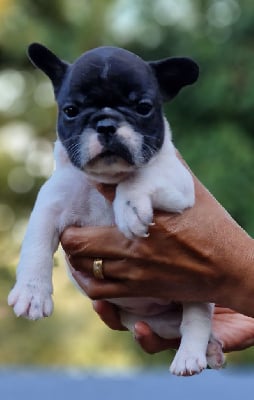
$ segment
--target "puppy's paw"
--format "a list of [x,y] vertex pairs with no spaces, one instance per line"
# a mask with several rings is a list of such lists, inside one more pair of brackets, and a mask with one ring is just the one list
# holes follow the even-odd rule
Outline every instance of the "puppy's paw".
[[13,307],[15,313],[18,317],[22,316],[31,320],[36,320],[51,315],[53,310],[53,303],[51,295],[52,293],[52,289],[51,285],[39,284],[36,282],[31,282],[21,283],[17,282],[13,289],[11,291],[8,297],[8,304]]
[[190,351],[186,351],[179,349],[175,356],[175,357],[170,367],[170,372],[175,375],[180,376],[191,376],[197,374],[198,374],[203,371],[202,370],[206,368],[207,364],[206,358],[204,354],[193,353]]
[[149,225],[152,225],[153,213],[151,202],[148,196],[138,197],[136,196],[131,198],[131,196],[126,197],[120,196],[116,196],[113,205],[115,217],[115,222],[119,229],[127,238],[132,239],[135,237],[147,237],[148,235]]
[[211,337],[208,344],[207,351],[207,362],[209,366],[213,369],[218,369],[222,368],[225,363],[225,357],[222,350],[222,345],[220,341],[213,337]]

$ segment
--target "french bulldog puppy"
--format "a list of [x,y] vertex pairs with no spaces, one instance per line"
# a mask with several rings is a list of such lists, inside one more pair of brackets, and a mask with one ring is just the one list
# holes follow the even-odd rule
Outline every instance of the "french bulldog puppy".
[[[178,213],[193,205],[195,200],[194,185],[191,175],[178,159],[171,138],[171,132],[162,110],[162,102],[171,100],[185,85],[193,84],[198,79],[198,66],[189,58],[169,58],[153,62],[146,62],[131,52],[115,47],[101,47],[86,52],[72,64],[64,62],[42,45],[35,43],[29,46],[29,56],[34,65],[41,69],[51,80],[58,106],[58,138],[55,145],[56,168],[52,176],[41,188],[32,213],[22,247],[20,260],[17,271],[17,282],[9,295],[8,302],[13,308],[17,316],[24,316],[33,320],[50,315],[53,310],[52,263],[53,255],[59,244],[59,237],[66,227],[72,225],[84,226],[109,225],[116,224],[121,232],[130,240],[148,235],[154,209]],[[208,364],[213,368],[220,368],[224,361],[221,345],[212,335],[211,324],[213,305],[208,303],[195,303],[183,304],[181,312],[170,302],[152,298],[127,298],[111,300],[121,308],[122,323],[131,331],[138,320],[146,321],[159,336],[167,338],[181,337],[181,343],[170,368],[171,373],[178,375],[190,375],[200,373]],[[113,207],[96,189],[93,182],[112,183],[117,185]]]

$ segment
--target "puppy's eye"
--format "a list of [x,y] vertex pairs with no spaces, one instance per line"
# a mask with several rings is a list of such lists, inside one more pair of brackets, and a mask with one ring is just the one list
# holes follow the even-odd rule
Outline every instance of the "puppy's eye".
[[78,107],[74,106],[68,106],[63,109],[63,110],[65,114],[68,118],[74,118],[78,115],[79,111]]
[[151,103],[148,101],[140,101],[138,104],[136,109],[139,114],[144,116],[148,115],[151,111],[153,107],[152,103]]

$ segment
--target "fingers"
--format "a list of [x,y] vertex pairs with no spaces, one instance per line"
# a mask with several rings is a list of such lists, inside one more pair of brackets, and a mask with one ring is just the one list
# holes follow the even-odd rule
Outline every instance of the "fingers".
[[111,298],[124,297],[128,297],[128,288],[124,282],[118,282],[110,281],[109,279],[105,280],[99,280],[92,277],[82,272],[76,270],[72,270],[72,275],[78,284],[85,292],[90,299],[95,300],[102,300],[106,298],[110,299]]
[[[91,258],[96,258],[100,255],[104,258],[109,258],[113,259],[122,258],[131,254],[131,241],[127,239],[121,234],[117,228],[112,226],[113,227],[85,227],[87,228],[70,227],[65,230],[61,236],[61,243],[64,250],[67,254],[71,254],[73,256],[77,255],[81,256],[84,255]],[[100,249],[100,254],[98,254],[98,249]],[[106,245],[104,244],[106,239]]]
[[[152,332],[149,326],[144,322],[140,321],[135,324],[135,329],[134,333],[135,339],[139,344],[145,352],[152,354],[171,348],[177,348],[179,345],[179,339],[168,340],[161,338]],[[114,330],[127,330],[122,324],[121,322],[118,308],[112,304],[111,304],[106,301],[93,301],[92,303],[94,309],[104,323],[110,328]]]
[[128,330],[121,323],[118,308],[112,304],[111,304],[106,301],[93,301],[92,303],[94,309],[104,323],[110,328],[114,330]]
[[[104,277],[104,281],[108,281],[113,280],[117,283],[119,279],[123,281],[130,278],[130,271],[127,267],[125,260],[119,260],[105,259],[105,257],[102,261],[102,272]],[[73,256],[69,256],[68,260],[72,267],[72,273],[75,273],[75,270],[81,272],[86,276],[93,278],[95,277],[94,275],[93,266],[95,258],[89,258]],[[99,256],[98,259],[102,259]]]
[[[241,350],[249,347],[254,344],[254,319],[240,314],[226,308],[216,307],[213,322],[213,327],[215,334],[223,343],[223,351],[226,352]],[[152,354],[160,352],[169,349],[178,349],[180,342],[179,338],[167,340],[162,338],[155,334],[145,322],[140,321],[135,324],[134,333],[135,339],[145,352]],[[119,313],[117,307],[105,301],[93,301],[93,307],[104,323],[112,329],[121,330],[126,330],[121,323]]]
[[148,325],[144,322],[140,321],[135,324],[135,329],[134,333],[135,337],[136,340],[143,349],[145,351],[148,353],[152,354],[160,352],[164,350],[170,349],[174,349],[179,347],[179,343],[180,339],[165,339],[160,337],[154,333],[152,331]]
[[[171,348],[177,348],[179,345],[179,339],[168,340],[160,338],[160,337],[153,333],[149,326],[145,323],[141,321],[135,324],[135,329],[134,333],[135,339],[139,344],[143,350],[150,354],[152,354]],[[104,323],[110,328],[114,330],[127,330],[121,323],[118,308],[112,304],[111,304],[106,301],[93,301],[93,307],[96,312]]]

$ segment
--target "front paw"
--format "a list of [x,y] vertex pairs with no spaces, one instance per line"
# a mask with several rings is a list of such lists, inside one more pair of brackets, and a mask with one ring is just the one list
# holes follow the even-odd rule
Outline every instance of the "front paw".
[[124,198],[121,196],[116,196],[113,205],[115,217],[115,221],[118,228],[127,238],[132,239],[135,237],[147,237],[149,227],[152,223],[153,217],[153,212],[151,202],[149,197],[131,198],[131,196],[127,196]]
[[51,285],[40,284],[30,281],[32,282],[21,283],[17,282],[14,287],[11,291],[8,297],[8,304],[13,307],[15,313],[18,317],[21,316],[25,317],[31,320],[36,320],[51,315],[53,310],[53,303],[51,295],[52,293],[52,289]]

